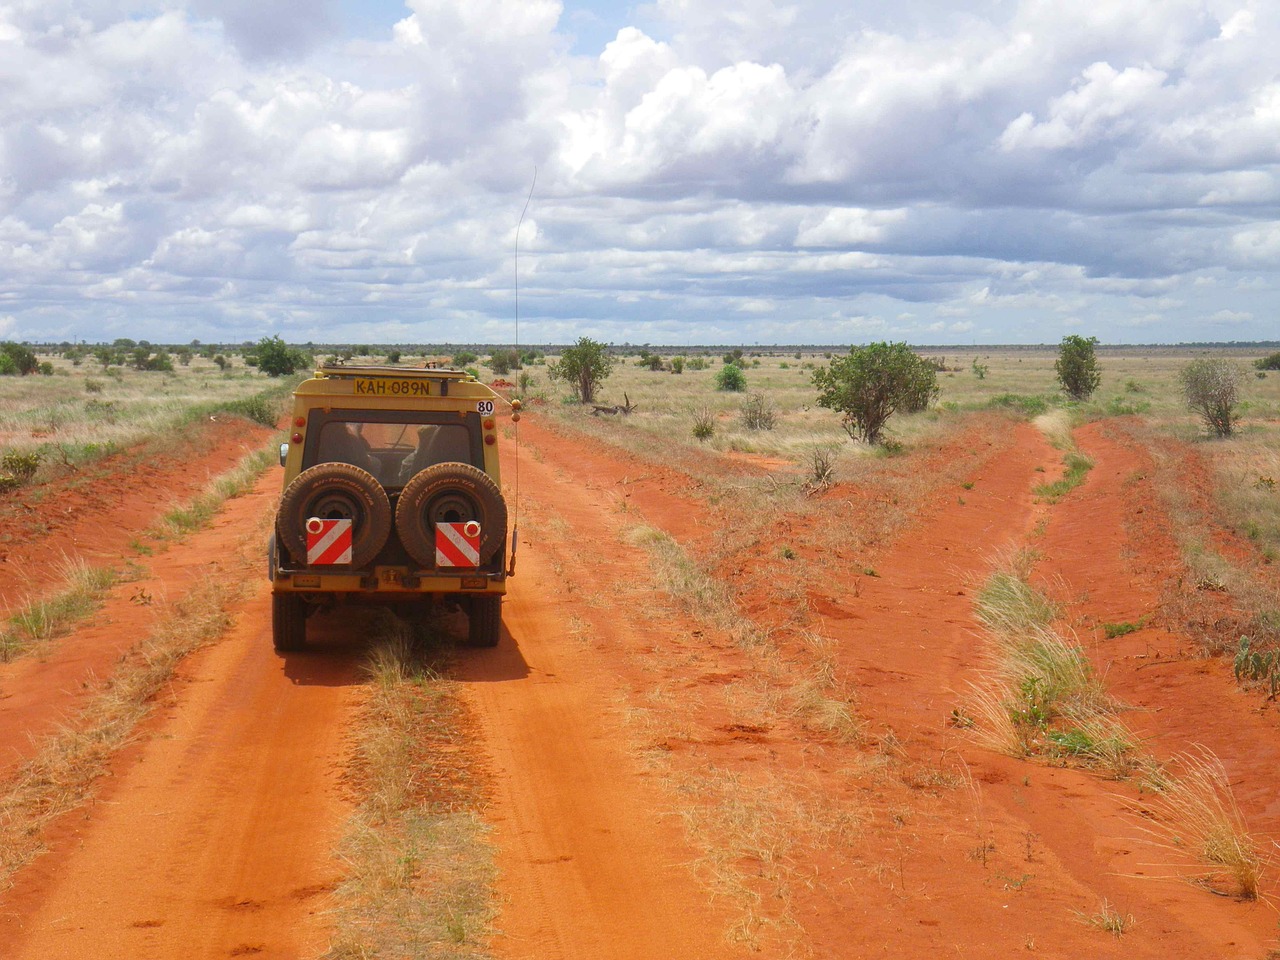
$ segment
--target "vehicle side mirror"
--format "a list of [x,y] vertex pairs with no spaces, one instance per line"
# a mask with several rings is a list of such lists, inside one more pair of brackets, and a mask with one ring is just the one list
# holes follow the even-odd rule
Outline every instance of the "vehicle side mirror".
[[287,456],[289,448],[289,444],[287,443],[281,443],[279,449],[279,460],[281,467],[285,466]]

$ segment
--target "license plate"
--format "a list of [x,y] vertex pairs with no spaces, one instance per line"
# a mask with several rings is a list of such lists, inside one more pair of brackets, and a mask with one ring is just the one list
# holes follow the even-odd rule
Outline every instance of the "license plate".
[[430,395],[429,382],[424,380],[406,379],[388,379],[356,378],[354,391],[356,395],[369,396],[412,397],[425,397]]

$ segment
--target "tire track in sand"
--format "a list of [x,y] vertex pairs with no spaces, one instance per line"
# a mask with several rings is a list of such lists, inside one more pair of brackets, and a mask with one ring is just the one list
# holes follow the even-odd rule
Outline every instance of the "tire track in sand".
[[[498,848],[500,932],[493,945],[496,956],[536,960],[646,960],[657,958],[713,958],[738,955],[721,938],[726,922],[707,904],[708,896],[685,865],[693,858],[661,792],[652,782],[629,747],[628,732],[617,714],[617,681],[573,634],[572,619],[584,598],[555,590],[560,582],[548,553],[525,541],[504,610],[504,634],[499,648],[469,656],[458,670],[494,771],[495,795],[490,815]],[[599,553],[598,584],[628,583],[648,576],[629,550],[625,556],[602,545],[616,543],[618,520],[598,491],[557,476],[554,465],[526,459],[521,464],[527,491],[537,491],[537,502],[525,494],[524,512],[539,514],[539,526],[561,550],[581,535],[583,548]],[[592,642],[609,644],[631,629],[621,615]]]
[[[96,801],[60,822],[50,838],[51,851],[21,873],[0,902],[0,940],[6,960],[70,960],[93,956],[154,960],[247,956],[288,959],[319,953],[328,941],[324,923],[314,918],[340,874],[332,853],[350,810],[341,789],[345,734],[355,701],[356,649],[322,645],[319,650],[281,660],[270,647],[270,590],[264,579],[240,608],[238,620],[217,645],[191,657],[135,743],[117,755]],[[239,561],[260,570],[257,555]],[[270,499],[257,492],[262,511],[270,508]],[[178,549],[200,549],[198,537]]]

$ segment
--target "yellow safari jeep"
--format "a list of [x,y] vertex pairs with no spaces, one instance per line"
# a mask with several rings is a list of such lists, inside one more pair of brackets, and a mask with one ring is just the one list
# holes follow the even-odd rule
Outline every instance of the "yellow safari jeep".
[[307,616],[337,602],[388,603],[457,600],[468,613],[470,644],[489,647],[498,643],[507,576],[507,508],[500,488],[496,404],[503,401],[487,386],[461,370],[324,364],[296,389],[288,443],[280,445],[285,484],[269,549],[269,573],[273,587],[273,642],[278,652],[297,651],[305,646]]

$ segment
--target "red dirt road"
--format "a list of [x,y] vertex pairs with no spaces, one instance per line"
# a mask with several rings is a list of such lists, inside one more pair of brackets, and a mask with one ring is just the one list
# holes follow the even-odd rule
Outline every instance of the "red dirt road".
[[[486,757],[499,877],[493,955],[514,960],[681,960],[745,955],[754,941],[765,956],[1003,959],[1015,955],[1259,960],[1275,943],[1276,909],[1215,896],[1187,883],[1151,879],[1160,865],[1126,809],[1137,790],[1085,772],[992,755],[948,722],[984,666],[985,644],[971,602],[998,549],[1031,545],[1043,556],[1037,572],[1066,582],[1079,622],[1137,619],[1150,609],[1174,556],[1156,531],[1167,525],[1149,488],[1127,481],[1143,469],[1140,454],[1103,428],[1081,429],[1078,442],[1098,463],[1083,485],[1055,506],[1037,502],[1031,488],[1055,472],[1058,457],[1029,425],[991,420],[907,464],[932,479],[898,528],[855,556],[813,546],[832,525],[878,509],[877,491],[846,488],[799,505],[756,545],[716,554],[720,528],[738,507],[713,485],[535,422],[523,424],[521,550],[497,649],[461,652],[456,669],[477,741],[462,746]],[[361,699],[359,614],[319,620],[315,649],[283,659],[271,652],[261,535],[279,489],[274,471],[206,530],[152,558],[153,579],[117,588],[95,622],[0,671],[0,780],[81,705],[164,609],[130,602],[137,589],[175,600],[219,558],[221,574],[250,584],[224,637],[187,661],[86,806],[57,823],[49,849],[0,894],[0,956],[5,958],[317,957],[329,943],[325,910],[343,869],[334,852],[351,809],[347,736]],[[1179,637],[1149,628],[1116,641],[1086,640],[1089,653],[1158,756],[1204,741],[1224,759],[1250,825],[1264,838],[1280,836],[1274,781],[1280,729],[1256,697],[1238,691],[1220,664],[1179,658]],[[763,639],[742,643],[723,625],[665,595],[635,527],[663,529],[693,557],[712,556]],[[842,739],[814,722],[803,705],[823,671],[854,692],[859,736]],[[152,490],[128,505],[116,540],[97,547],[108,562],[160,509]],[[1120,938],[1089,922],[1106,905],[1135,920]],[[814,658],[812,634],[828,643],[829,664]],[[223,437],[219,455],[233,462],[235,440]]]
[[[97,798],[81,814],[64,817],[49,839],[51,851],[17,876],[14,887],[0,899],[0,934],[6,958],[73,958],[111,956],[138,958],[256,956],[282,958],[317,955],[328,942],[324,924],[314,919],[341,873],[332,853],[349,810],[341,784],[346,732],[356,697],[358,649],[350,644],[282,661],[270,648],[269,591],[259,579],[261,536],[244,537],[254,524],[216,527],[171,550],[175,562],[190,556],[222,556],[224,575],[249,575],[253,593],[239,608],[236,623],[215,646],[191,658],[144,724],[137,741],[117,756]],[[270,475],[251,496],[232,504],[234,513],[269,511],[275,486]],[[58,652],[101,638],[97,628],[59,640]],[[28,670],[23,680],[33,686],[41,681],[39,670]],[[228,535],[239,543],[228,559]],[[112,639],[117,647],[137,634]]]
[[[798,587],[807,592],[813,628],[836,641],[841,674],[855,686],[870,743],[858,750],[823,742],[805,730],[759,728],[754,751],[723,735],[723,717],[705,696],[691,699],[681,720],[688,732],[670,744],[687,765],[728,769],[763,791],[786,770],[817,783],[819,797],[861,817],[864,829],[852,844],[806,851],[823,880],[792,892],[790,917],[803,927],[802,948],[819,957],[1004,957],[1026,950],[1059,956],[1260,957],[1274,943],[1276,911],[1271,905],[1225,901],[1184,883],[1152,878],[1168,874],[1169,853],[1152,847],[1120,794],[1137,792],[1082,770],[1052,768],[993,755],[947,724],[982,667],[985,646],[969,599],[1002,549],[1031,545],[1046,555],[1044,566],[1103,603],[1097,617],[1140,616],[1152,597],[1128,590],[1129,602],[1113,612],[1103,585],[1112,581],[1123,595],[1134,576],[1118,572],[1155,543],[1125,539],[1123,521],[1106,503],[1159,513],[1149,494],[1116,487],[1131,469],[1098,443],[1096,429],[1082,431],[1082,446],[1100,461],[1086,485],[1055,506],[1035,502],[1031,487],[1054,475],[1058,457],[1030,427],[1000,430],[961,488],[939,491],[914,525],[874,558],[876,576],[860,576],[850,560],[808,555]],[[1184,748],[1201,729],[1223,755],[1255,829],[1265,838],[1280,832],[1268,803],[1274,796],[1274,755],[1280,732],[1217,666],[1189,663],[1171,667],[1194,694],[1175,684],[1150,693],[1139,726],[1167,733],[1152,749]],[[695,547],[706,508],[670,509],[669,491],[654,497],[626,482],[642,466],[620,453],[611,468],[599,447],[535,429],[527,431],[544,461],[559,469],[564,489],[597,487],[602,515],[620,508]],[[627,668],[605,644],[596,648],[637,692],[670,677],[687,645],[648,618],[644,628],[655,631]],[[775,564],[769,585],[741,601],[754,615],[784,626],[789,615],[777,605],[788,593],[787,573]],[[705,657],[717,667],[706,682],[722,684],[752,670],[736,652],[713,647]],[[1104,933],[1088,922],[1105,908],[1133,919],[1121,940]],[[1157,553],[1144,559],[1154,569],[1170,570],[1171,557]],[[640,611],[624,605],[624,616],[642,619]],[[1131,690],[1121,681],[1117,693],[1126,700]],[[1104,675],[1116,665],[1103,658]],[[804,666],[793,646],[792,662]]]

